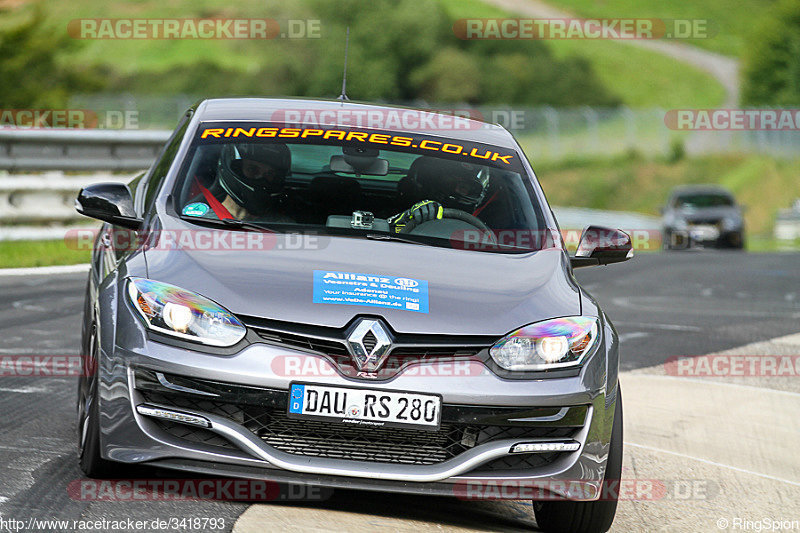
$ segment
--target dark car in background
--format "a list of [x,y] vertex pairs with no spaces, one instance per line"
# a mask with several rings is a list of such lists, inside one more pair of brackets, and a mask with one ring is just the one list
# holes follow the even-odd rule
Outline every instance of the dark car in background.
[[[399,113],[411,124],[424,124],[431,113],[343,102],[264,99],[206,100],[188,112],[149,173],[129,184],[94,184],[80,191],[77,210],[105,222],[96,241],[86,297],[83,338],[86,372],[79,385],[78,418],[81,469],[91,477],[115,477],[121,464],[142,464],[187,471],[337,487],[456,496],[510,483],[541,487],[542,499],[531,494],[539,528],[552,531],[606,532],[614,517],[617,497],[603,488],[619,479],[622,459],[622,407],[619,383],[619,340],[612,323],[572,274],[572,268],[621,262],[632,256],[631,239],[622,232],[597,228],[585,231],[575,256],[569,256],[538,181],[514,138],[503,127],[470,121],[463,128],[438,131],[408,127],[382,130],[335,122],[345,113],[368,112],[380,117]],[[326,124],[286,124],[287,109],[313,110],[330,118]],[[314,237],[303,247],[294,246],[298,236]],[[139,240],[118,238],[135,231]]]
[[714,185],[688,185],[675,188],[671,193],[666,204],[662,209],[663,239],[665,249],[716,248],[742,249],[744,245],[744,232],[743,207],[738,204],[733,194],[723,187]]

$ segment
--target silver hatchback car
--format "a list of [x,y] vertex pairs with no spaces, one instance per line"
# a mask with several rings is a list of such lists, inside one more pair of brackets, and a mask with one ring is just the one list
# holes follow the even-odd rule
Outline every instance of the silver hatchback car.
[[418,110],[333,101],[273,99],[220,99],[201,102],[187,112],[152,168],[129,184],[107,183],[84,187],[76,202],[79,213],[105,221],[95,243],[86,297],[82,345],[86,375],[79,383],[80,466],[89,477],[113,476],[121,462],[290,483],[455,496],[531,498],[539,527],[551,531],[606,531],[616,510],[616,495],[606,488],[619,479],[622,459],[622,411],[618,380],[618,339],[612,323],[573,277],[572,268],[621,262],[632,256],[630,239],[622,232],[589,226],[574,256],[568,255],[555,220],[530,165],[513,137],[500,126]]

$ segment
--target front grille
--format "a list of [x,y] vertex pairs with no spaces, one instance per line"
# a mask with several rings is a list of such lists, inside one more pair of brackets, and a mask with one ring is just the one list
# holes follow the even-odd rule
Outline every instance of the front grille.
[[256,332],[258,336],[266,340],[277,344],[294,347],[334,356],[347,356],[348,352],[344,344],[333,340],[323,339],[277,331],[257,329]]
[[546,428],[487,426],[467,426],[444,424],[436,431],[396,428],[366,428],[319,421],[291,419],[282,411],[272,410],[261,413],[252,419],[256,426],[245,424],[253,431],[268,444],[288,453],[299,455],[387,463],[424,465],[440,463],[452,458],[480,444],[506,438],[532,438],[550,436],[564,436],[573,432],[564,428]]
[[[254,331],[258,337],[272,344],[304,350],[327,356],[342,375],[349,377],[364,377],[349,352],[344,337],[346,328],[341,330],[323,327],[299,326],[295,325],[296,330],[286,331],[283,325],[276,325],[269,321],[244,317],[246,326]],[[368,378],[378,380],[392,379],[407,365],[437,358],[447,358],[463,360],[475,357],[494,340],[473,338],[459,338],[445,344],[436,345],[434,341],[440,340],[440,336],[396,335],[394,346],[390,350],[379,371]],[[369,330],[362,341],[368,354],[373,350],[378,341],[374,334]]]
[[[291,323],[254,317],[240,316],[244,324],[261,338],[271,343],[294,347],[332,356],[346,356],[349,360],[349,354],[346,343],[346,335],[351,325],[340,328]],[[493,336],[457,336],[393,333],[395,343],[390,353],[394,356],[413,356],[417,357],[436,356],[475,355],[498,340]],[[362,341],[369,353],[377,343],[377,337],[369,330]]]
[[281,412],[263,412],[253,420],[257,435],[266,443],[284,452],[297,455],[386,463],[423,465],[439,463],[453,457],[462,451],[458,428],[446,426],[435,432],[422,430],[387,428],[361,428],[328,423],[321,421],[291,419]]
[[[314,420],[300,420],[287,417],[285,409],[228,403],[210,400],[198,400],[175,394],[162,394],[147,390],[141,392],[146,402],[167,406],[203,411],[228,418],[244,426],[272,447],[293,455],[408,465],[427,465],[441,463],[479,445],[501,439],[566,438],[573,437],[578,428],[572,426],[564,427],[520,425],[515,426],[503,425],[443,423],[437,432],[417,429],[361,427]],[[182,438],[175,431],[186,432],[182,427],[164,429],[175,437]],[[550,457],[559,454],[541,454],[546,464]],[[191,436],[196,439],[202,436]]]
[[721,221],[719,217],[712,218],[704,218],[692,219],[687,222],[691,225],[718,225]]

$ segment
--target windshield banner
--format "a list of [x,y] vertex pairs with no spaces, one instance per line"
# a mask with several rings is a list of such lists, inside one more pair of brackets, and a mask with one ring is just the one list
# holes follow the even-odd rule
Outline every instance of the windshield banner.
[[511,149],[464,140],[394,131],[384,131],[369,129],[364,130],[341,127],[337,129],[316,125],[309,127],[285,127],[281,125],[255,126],[251,123],[229,125],[201,125],[198,129],[198,140],[203,143],[226,142],[276,142],[335,145],[362,146],[366,148],[400,151],[440,157],[512,170],[518,170],[521,166],[516,153]]

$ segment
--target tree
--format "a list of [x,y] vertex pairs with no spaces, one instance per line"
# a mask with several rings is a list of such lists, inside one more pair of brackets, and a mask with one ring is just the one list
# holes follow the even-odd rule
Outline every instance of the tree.
[[800,106],[800,3],[796,0],[783,0],[774,6],[768,15],[751,35],[747,53],[743,59],[743,81],[742,100],[745,105],[760,106],[772,105],[779,106]]
[[102,78],[97,70],[86,68],[65,68],[57,60],[60,53],[75,47],[77,43],[63,32],[52,31],[46,27],[42,13],[36,10],[32,17],[18,25],[0,31],[0,104],[3,108],[47,108],[51,109],[64,107],[70,94],[77,91],[90,91],[99,90],[103,85]]

